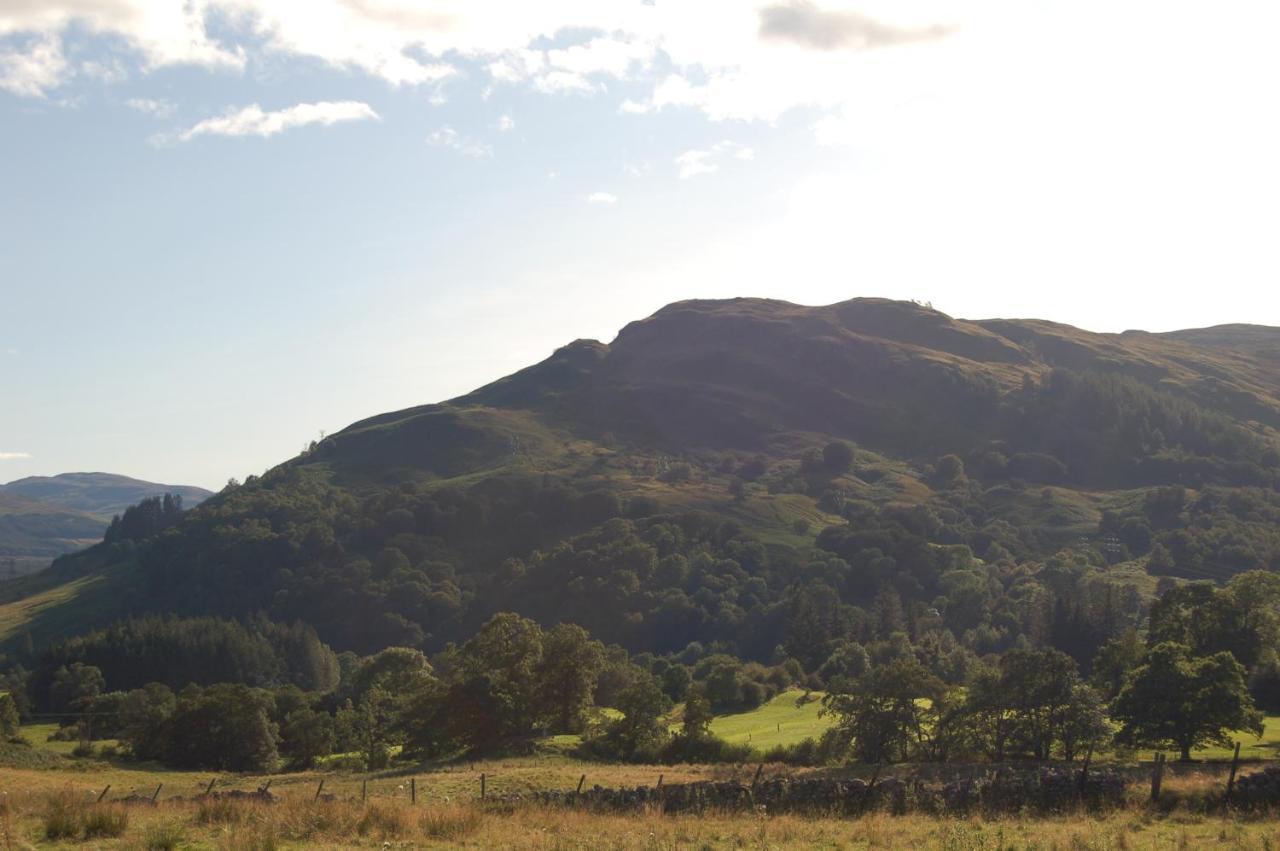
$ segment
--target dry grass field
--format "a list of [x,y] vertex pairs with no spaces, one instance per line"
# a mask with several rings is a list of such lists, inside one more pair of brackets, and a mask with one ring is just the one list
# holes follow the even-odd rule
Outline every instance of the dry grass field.
[[1139,805],[1107,815],[1056,818],[954,819],[875,813],[855,819],[729,814],[667,816],[656,812],[632,815],[599,814],[528,806],[497,810],[471,800],[434,800],[413,805],[407,799],[317,800],[297,789],[274,802],[169,799],[157,804],[94,803],[91,796],[69,790],[54,790],[8,793],[0,797],[0,840],[4,847],[169,848],[245,849],[390,847],[407,848],[656,849],[785,848],[880,849],[909,848],[1002,849],[1271,849],[1280,844],[1280,824],[1273,820],[1201,815],[1178,811],[1158,815]]
[[[1173,770],[1165,780],[1163,800],[1157,808],[1147,803],[1145,783],[1134,783],[1124,808],[1108,813],[1047,817],[955,818],[877,813],[855,818],[737,813],[668,816],[656,811],[632,814],[598,813],[503,803],[493,798],[538,789],[573,789],[585,771],[588,785],[617,786],[652,785],[660,772],[667,783],[706,779],[748,779],[749,769],[720,766],[634,766],[587,764],[560,757],[536,756],[404,773],[386,772],[368,776],[330,772],[303,772],[271,776],[272,802],[202,796],[211,779],[215,790],[251,792],[265,783],[268,777],[150,770],[97,760],[68,760],[62,768],[0,768],[0,848],[134,848],[155,849],[400,848],[663,849],[812,848],[847,849],[1111,849],[1270,849],[1280,847],[1280,820],[1207,810],[1205,804],[1222,786],[1221,770]],[[488,801],[478,801],[480,774],[485,775]],[[102,804],[95,801],[110,783]],[[160,787],[155,805],[147,800]],[[787,769],[770,765],[769,774]]]

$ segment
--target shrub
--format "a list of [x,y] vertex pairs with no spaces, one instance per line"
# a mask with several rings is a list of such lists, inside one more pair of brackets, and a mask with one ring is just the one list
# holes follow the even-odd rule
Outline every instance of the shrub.
[[742,763],[752,760],[756,751],[748,744],[732,744],[718,737],[709,735],[694,737],[679,735],[672,738],[659,754],[656,761],[668,764],[681,763]]
[[336,772],[361,773],[368,771],[368,763],[363,754],[352,753],[336,755],[322,760],[324,769]]
[[764,762],[776,762],[800,766],[812,766],[819,765],[822,761],[818,742],[810,737],[790,745],[777,745],[764,752],[762,756]]

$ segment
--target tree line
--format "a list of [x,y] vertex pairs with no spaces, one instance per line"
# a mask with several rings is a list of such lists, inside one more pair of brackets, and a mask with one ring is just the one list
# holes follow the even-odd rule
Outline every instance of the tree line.
[[[336,753],[362,768],[383,768],[397,750],[407,759],[447,760],[469,755],[519,752],[547,734],[582,734],[581,756],[599,759],[650,762],[741,760],[754,755],[749,747],[732,747],[710,733],[713,715],[747,708],[789,688],[823,686],[822,706],[834,725],[821,739],[771,751],[766,758],[802,763],[1076,759],[1093,748],[1172,748],[1185,760],[1200,746],[1226,743],[1233,732],[1261,732],[1261,713],[1249,689],[1280,648],[1280,575],[1245,573],[1223,589],[1194,583],[1169,590],[1151,610],[1144,636],[1131,629],[1103,644],[1086,677],[1070,655],[1050,647],[1018,647],[960,670],[939,669],[930,647],[898,632],[880,646],[842,645],[813,673],[792,656],[770,667],[714,652],[632,656],[618,646],[606,646],[578,625],[562,623],[548,628],[512,612],[494,614],[471,638],[429,657],[415,648],[391,647],[366,657],[336,653],[337,677],[328,686],[306,690],[280,676],[270,685],[223,682],[171,686],[159,681],[128,689],[114,687],[133,674],[74,661],[57,666],[47,680],[11,668],[1,683],[0,719],[36,711],[36,689],[49,689],[44,704],[63,710],[67,737],[120,739],[130,755],[188,769],[267,770],[283,763],[301,767]],[[127,646],[140,635],[176,642],[223,627],[174,620],[107,629],[75,647]],[[165,653],[155,653],[151,664],[164,671]],[[72,659],[69,646],[49,658]]]

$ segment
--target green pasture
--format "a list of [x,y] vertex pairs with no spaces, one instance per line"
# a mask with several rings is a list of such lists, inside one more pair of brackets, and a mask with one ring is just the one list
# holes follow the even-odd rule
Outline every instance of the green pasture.
[[833,718],[820,716],[822,694],[793,689],[778,695],[756,709],[746,712],[716,717],[711,724],[711,732],[733,744],[748,744],[761,751],[777,746],[793,745],[807,738],[819,739],[833,724]]

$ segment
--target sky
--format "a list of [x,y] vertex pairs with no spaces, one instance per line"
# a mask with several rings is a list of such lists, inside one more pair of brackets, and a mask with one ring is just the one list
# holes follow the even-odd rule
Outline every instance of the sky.
[[294,456],[308,441],[370,415],[456,396],[541,359],[573,338],[611,340],[622,326],[678,299],[753,295],[821,305],[861,295],[917,299],[961,318],[1040,317],[1099,331],[1166,330],[1238,321],[1280,325],[1280,53],[1273,48],[1280,8],[1269,2],[941,0],[541,0],[537,3],[482,0],[0,0],[0,480],[88,469],[215,488]]

